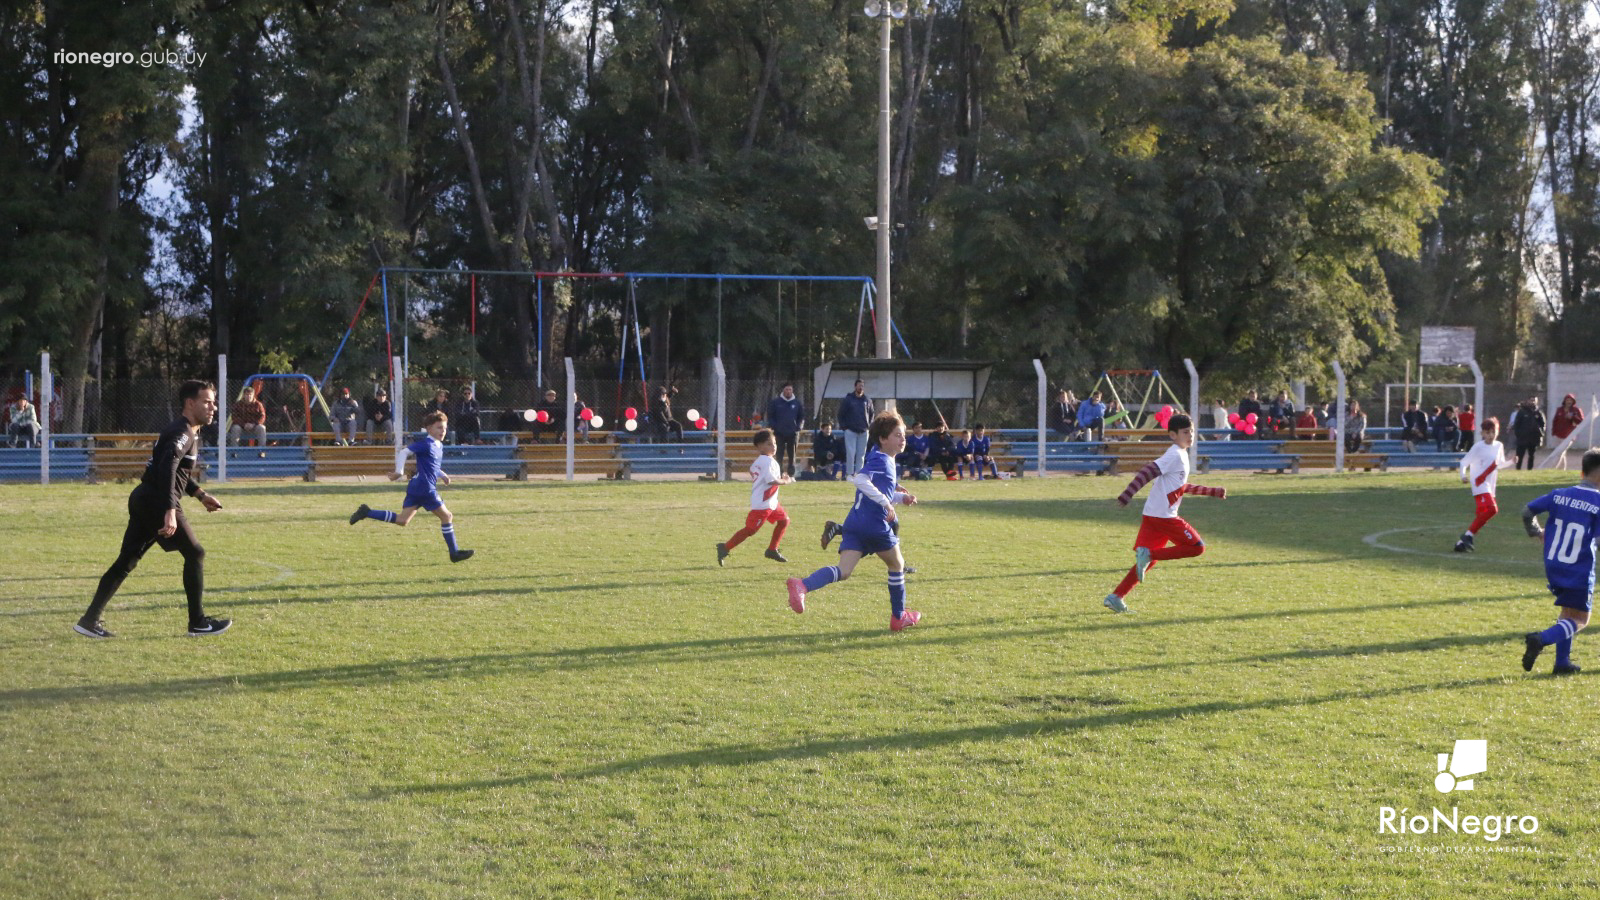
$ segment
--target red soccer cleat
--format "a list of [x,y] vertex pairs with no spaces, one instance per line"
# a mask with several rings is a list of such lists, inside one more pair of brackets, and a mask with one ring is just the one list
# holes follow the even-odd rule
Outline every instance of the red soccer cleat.
[[790,578],[786,581],[790,608],[798,614],[805,612],[805,598],[806,594],[803,581],[798,578]]
[[905,609],[900,617],[891,617],[890,628],[892,632],[898,632],[911,627],[917,625],[921,617],[921,613],[915,610]]

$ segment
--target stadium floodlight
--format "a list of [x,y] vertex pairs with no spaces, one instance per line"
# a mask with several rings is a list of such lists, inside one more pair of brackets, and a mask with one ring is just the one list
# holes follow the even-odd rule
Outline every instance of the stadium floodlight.
[[908,3],[904,0],[893,0],[889,5],[889,14],[896,19],[904,19],[908,13]]
[[883,14],[883,3],[878,0],[867,0],[864,8],[865,14],[869,17],[875,18]]
[[875,231],[877,229],[879,220],[877,216],[867,216],[863,218],[863,222],[867,229]]

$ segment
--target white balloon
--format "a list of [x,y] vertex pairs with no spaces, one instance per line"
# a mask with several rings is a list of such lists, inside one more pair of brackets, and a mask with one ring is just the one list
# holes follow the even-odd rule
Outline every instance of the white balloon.
[[700,418],[700,414],[698,410],[692,408],[687,411],[687,417],[688,421],[692,422],[696,421]]
[[593,415],[589,421],[591,428],[599,429],[603,427],[604,421],[602,417],[598,415]]
[[536,421],[537,415],[537,411],[531,408],[524,411],[523,416],[524,420],[528,422],[532,422]]
[[632,432],[637,430],[638,424],[637,419],[628,419],[624,425],[625,431]]

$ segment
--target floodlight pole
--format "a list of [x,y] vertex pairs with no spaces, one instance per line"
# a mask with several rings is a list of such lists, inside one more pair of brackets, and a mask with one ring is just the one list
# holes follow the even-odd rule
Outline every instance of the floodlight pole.
[[50,481],[50,467],[51,445],[53,441],[52,423],[53,382],[54,378],[50,365],[50,354],[44,351],[41,355],[41,374],[38,410],[40,415],[40,483],[47,486]]
[[405,382],[402,365],[402,358],[396,355],[391,357],[391,370],[392,374],[390,392],[392,398],[391,425],[395,456],[395,471],[403,474],[404,469],[406,438],[405,428],[406,412],[404,389]]
[[716,381],[715,386],[716,419],[716,464],[715,479],[720,482],[728,479],[728,473],[725,461],[727,457],[726,438],[727,425],[726,406],[726,372],[722,360],[720,356],[712,359]]
[[228,380],[227,354],[218,354],[217,398],[218,396],[217,433],[216,445],[217,453],[217,483],[225,483],[227,475],[227,443],[228,417],[230,409],[227,386]]
[[575,477],[575,429],[573,425],[576,413],[574,402],[576,382],[573,357],[564,357],[564,365],[566,377],[566,390],[564,431],[566,435],[565,464],[566,481],[573,481]]

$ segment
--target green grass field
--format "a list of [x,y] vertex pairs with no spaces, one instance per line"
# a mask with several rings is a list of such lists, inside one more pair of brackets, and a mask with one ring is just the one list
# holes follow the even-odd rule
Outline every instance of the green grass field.
[[[1520,670],[1521,634],[1554,621],[1536,546],[1521,533],[1520,506],[1571,476],[1512,472],[1501,481],[1501,509],[1470,558],[1448,552],[1473,507],[1452,473],[1426,475],[1197,477],[1230,488],[1230,499],[1189,498],[1183,511],[1209,543],[1203,558],[1158,565],[1118,617],[1099,603],[1129,564],[1139,511],[1113,508],[1123,477],[913,484],[924,502],[904,515],[911,604],[926,614],[918,629],[890,634],[882,563],[865,560],[854,579],[813,594],[804,617],[788,611],[782,580],[835,560],[815,543],[822,522],[845,512],[847,487],[803,482],[785,489],[788,566],[762,559],[765,531],[717,569],[712,548],[744,520],[744,484],[462,484],[444,490],[471,562],[448,565],[436,522],[345,524],[357,502],[393,507],[402,491],[389,483],[217,485],[224,512],[188,511],[208,552],[208,612],[236,620],[226,636],[186,639],[178,556],[151,552],[106,615],[117,639],[93,642],[70,631],[120,540],[127,486],[0,486],[0,655],[0,896],[38,898],[1428,897],[1596,896],[1600,793],[1590,770],[1600,753],[1599,635],[1580,634],[1573,657],[1596,674],[1553,680],[1548,652],[1532,676]],[[1379,834],[1379,807],[1539,818],[1534,835]],[[1435,757],[1459,738],[1487,738],[1490,764],[1472,792],[1437,793]]]

